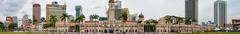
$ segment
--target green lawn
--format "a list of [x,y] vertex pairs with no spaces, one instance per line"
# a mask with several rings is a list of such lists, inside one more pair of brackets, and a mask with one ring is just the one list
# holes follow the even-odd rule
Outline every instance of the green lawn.
[[0,32],[0,34],[52,34],[50,33],[46,33],[34,32]]
[[[192,33],[195,34],[240,34],[240,32],[198,32],[196,33]],[[193,34],[191,33],[181,33],[184,34]]]

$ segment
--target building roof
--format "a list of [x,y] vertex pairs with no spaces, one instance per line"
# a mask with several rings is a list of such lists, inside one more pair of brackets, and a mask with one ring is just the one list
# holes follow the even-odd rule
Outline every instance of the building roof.
[[41,5],[37,3],[33,4],[33,7],[40,7]]
[[144,18],[144,14],[143,16],[142,12],[139,16],[139,18]]

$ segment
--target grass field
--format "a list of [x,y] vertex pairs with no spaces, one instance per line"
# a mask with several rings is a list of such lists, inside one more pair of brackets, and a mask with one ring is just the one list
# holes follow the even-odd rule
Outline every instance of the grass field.
[[46,33],[34,32],[0,32],[0,34],[52,34],[50,33]]
[[[0,32],[0,34],[54,34],[52,33],[48,33],[44,32],[46,33],[34,32]],[[240,32],[199,32],[197,33],[192,33],[195,34],[240,34]],[[193,34],[191,33],[180,33],[183,34]]]
[[[195,34],[240,34],[240,32],[198,32],[196,33],[192,33]],[[184,34],[193,34],[191,33],[181,33]]]

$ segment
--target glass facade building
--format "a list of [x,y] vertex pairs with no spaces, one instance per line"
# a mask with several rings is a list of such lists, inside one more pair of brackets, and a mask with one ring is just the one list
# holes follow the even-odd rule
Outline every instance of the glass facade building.
[[192,19],[196,21],[198,21],[198,0],[185,0],[185,17],[188,18]]
[[214,4],[214,22],[217,23],[218,26],[224,26],[224,25],[226,22],[226,2],[222,0],[217,0]]

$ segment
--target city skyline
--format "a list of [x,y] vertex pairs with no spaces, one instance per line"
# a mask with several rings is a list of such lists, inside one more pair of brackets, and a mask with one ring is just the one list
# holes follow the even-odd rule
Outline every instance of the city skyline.
[[[129,8],[129,10],[130,14],[137,13],[143,13],[146,18],[149,19],[158,19],[166,15],[174,15],[183,17],[185,14],[184,6],[185,2],[184,1],[186,0],[158,0],[152,1],[150,0],[146,1],[146,2],[143,0],[122,0],[123,9],[124,8]],[[97,14],[101,16],[105,16],[106,18],[107,4],[108,0],[68,0],[70,1],[66,1],[67,7],[67,13],[71,15],[75,15],[75,11],[74,7],[77,5],[83,5],[83,12],[82,10],[83,14],[87,17],[88,20],[88,16],[92,14]],[[16,8],[16,11],[12,11],[13,13],[14,14],[9,14],[7,13],[11,13],[11,9],[7,10],[4,9],[4,7],[0,7],[0,10],[3,10],[3,12],[1,12],[0,17],[1,15],[0,19],[5,19],[6,16],[16,16],[17,14],[18,18],[23,18],[21,17],[25,14],[28,14],[31,19],[32,17],[31,18],[32,11],[31,13],[32,9],[31,11],[32,8],[27,6],[32,6],[33,2],[34,4],[35,2],[31,0],[26,0],[26,2],[24,1],[14,1],[17,2],[25,2],[21,4],[25,4],[22,6],[17,6],[12,8]],[[210,20],[213,21],[213,4],[215,0],[199,0],[199,20],[200,20],[199,22],[205,21],[206,20],[206,21]],[[236,7],[239,6],[240,6],[237,2],[238,1],[240,0],[229,0],[226,2],[231,2],[229,3],[227,4],[231,6],[227,6],[228,21],[229,23],[229,19],[233,19],[230,17],[237,18],[235,17],[240,17],[240,15],[235,15],[238,13],[240,13],[239,11],[240,11],[235,9],[240,9],[240,7]],[[42,10],[41,14],[42,13],[41,15],[45,17],[46,15],[45,16],[46,7],[45,9],[46,5],[47,4],[51,4],[52,1],[57,1],[61,4],[64,4],[63,0],[59,1],[61,0],[49,0],[51,1],[46,0],[42,0],[36,3],[40,3],[42,5],[41,12]],[[6,6],[4,5],[5,3],[7,4],[7,7],[12,4],[15,5],[13,1],[12,3],[11,0],[0,0],[1,1],[3,1],[0,5]],[[146,5],[146,4],[148,5],[150,6],[145,6],[144,5]],[[156,15],[151,15],[153,14],[158,14]],[[5,20],[0,20],[0,21],[4,21]],[[146,3],[144,4],[144,3],[141,2],[145,2]],[[233,2],[235,2],[236,3],[230,3]],[[10,3],[11,4],[8,4],[6,3]],[[140,5],[143,5],[144,6],[142,6]],[[155,9],[150,9],[153,8]],[[18,5],[17,3],[16,5]],[[10,7],[12,7],[11,5]],[[205,17],[206,19],[204,19]],[[182,2],[179,2],[180,1]],[[101,4],[102,3],[104,4]]]

